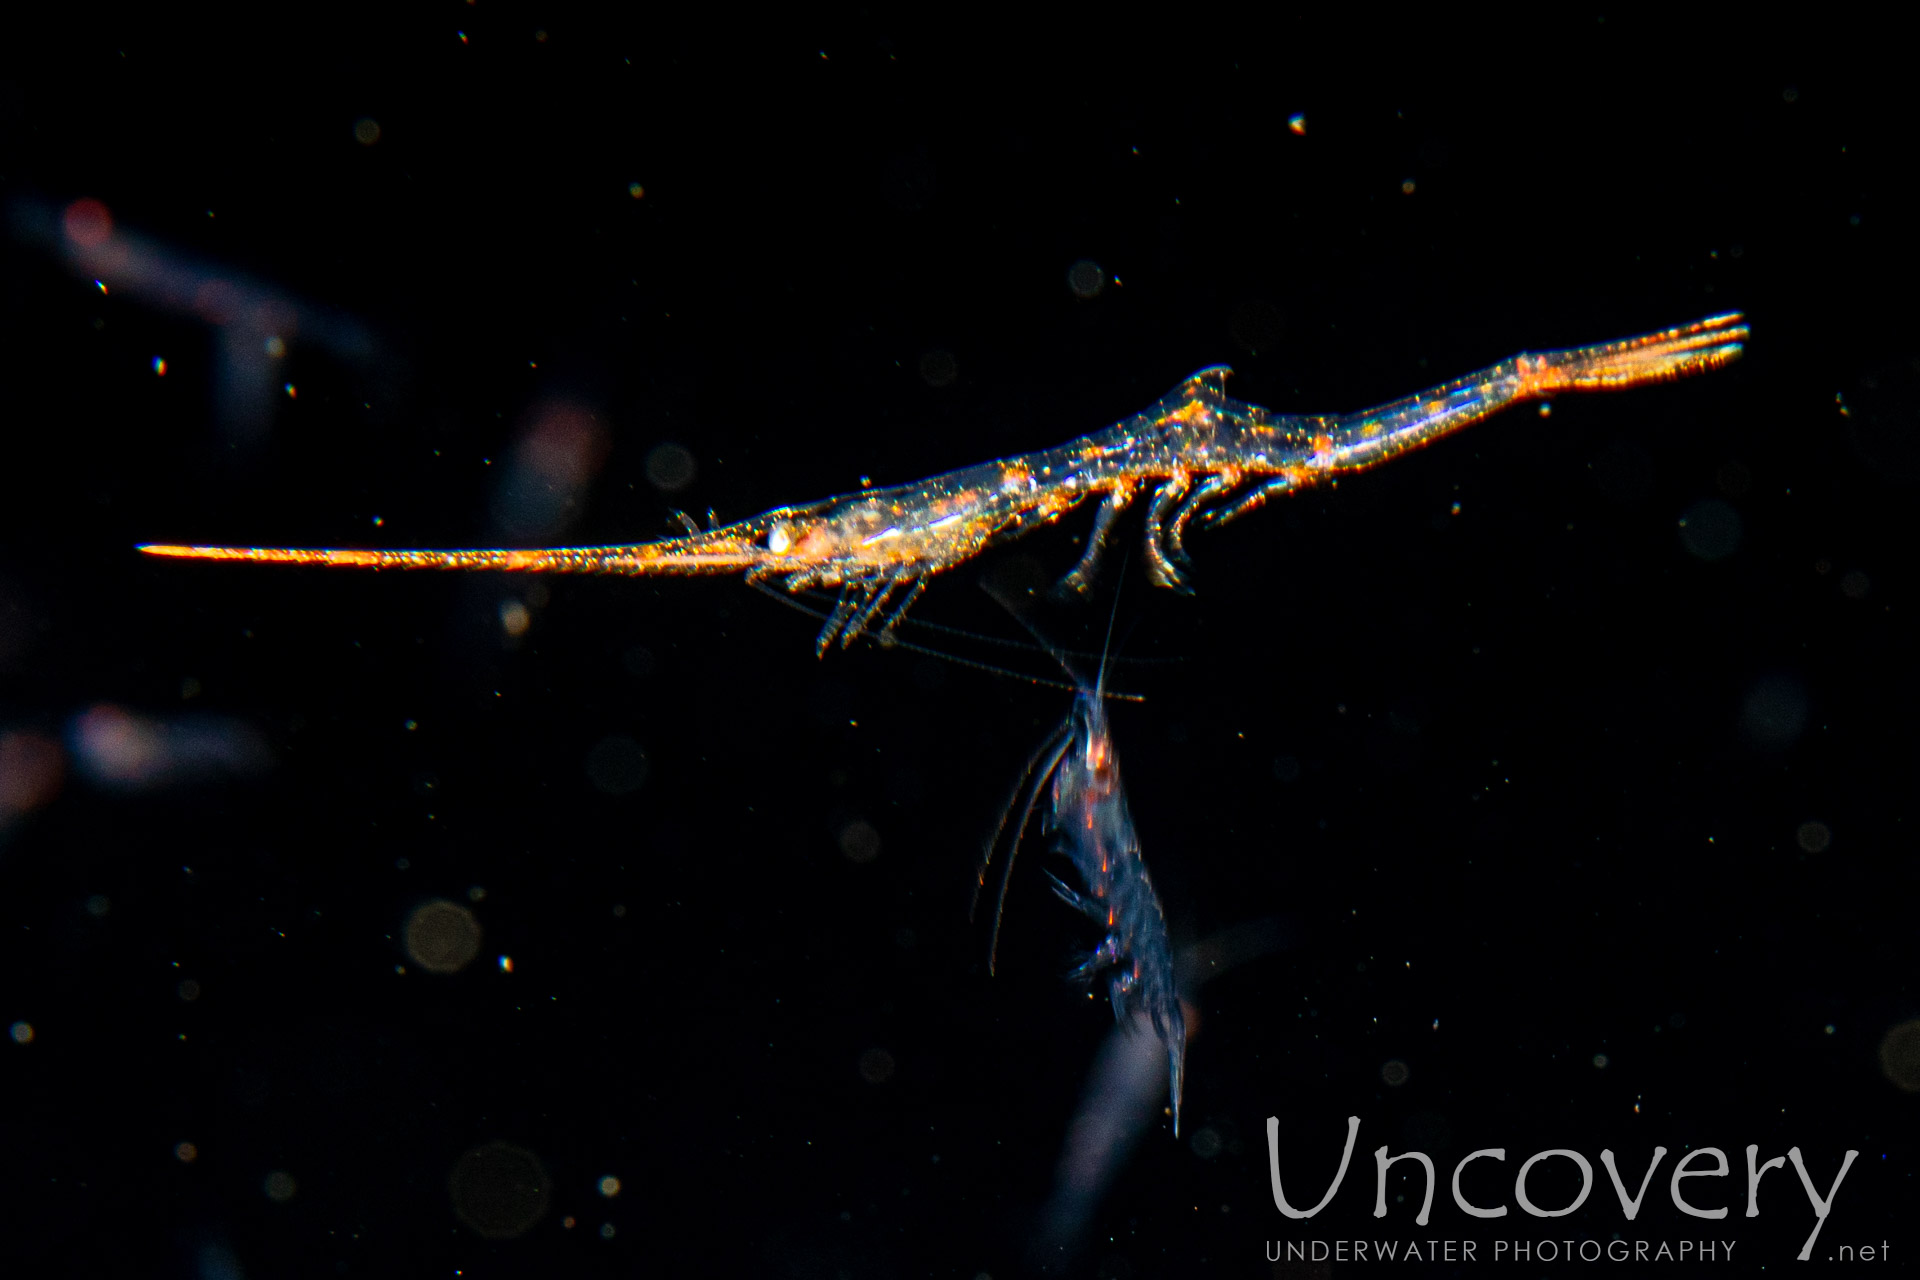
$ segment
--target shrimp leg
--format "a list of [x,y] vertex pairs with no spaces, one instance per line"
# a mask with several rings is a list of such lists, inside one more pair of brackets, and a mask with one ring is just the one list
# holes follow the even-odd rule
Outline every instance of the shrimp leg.
[[1084,595],[1088,590],[1097,571],[1112,528],[1120,514],[1129,506],[1135,493],[1132,482],[1121,482],[1108,491],[1096,513],[1094,524],[1087,537],[1085,550],[1077,565],[1056,584],[1054,591],[1057,596]]
[[1164,523],[1168,510],[1174,506],[1186,492],[1191,480],[1184,471],[1176,473],[1157,489],[1150,502],[1147,515],[1144,547],[1148,576],[1155,585],[1169,588],[1184,594],[1190,594],[1193,589],[1175,566],[1169,553]]

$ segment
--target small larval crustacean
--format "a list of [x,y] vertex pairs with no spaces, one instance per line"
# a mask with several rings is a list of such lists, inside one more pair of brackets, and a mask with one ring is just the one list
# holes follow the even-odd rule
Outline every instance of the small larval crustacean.
[[1165,915],[1149,876],[1124,791],[1107,713],[1106,662],[1113,626],[1111,617],[1098,681],[1090,686],[1063,654],[1048,647],[1075,685],[1072,711],[1027,762],[976,874],[975,910],[995,853],[1006,835],[1006,853],[989,941],[989,972],[994,971],[1001,923],[1015,859],[1041,793],[1051,782],[1051,806],[1042,823],[1055,849],[1071,861],[1084,888],[1077,889],[1049,871],[1047,876],[1056,895],[1107,930],[1099,946],[1082,958],[1069,977],[1087,983],[1110,971],[1109,997],[1116,1022],[1123,1027],[1143,1022],[1166,1048],[1172,1130],[1179,1137],[1187,1035]]
[[1372,467],[1514,405],[1566,392],[1621,389],[1714,369],[1737,358],[1750,331],[1735,312],[1640,337],[1543,354],[1524,354],[1392,403],[1346,415],[1284,415],[1226,396],[1224,365],[1197,371],[1156,404],[1105,429],[1044,451],[978,464],[910,484],[821,499],[705,530],[683,515],[686,535],[640,544],[536,549],[318,549],[147,544],[139,549],[156,556],[375,568],[654,575],[741,573],[749,582],[797,592],[825,588],[840,592],[817,639],[818,652],[868,633],[887,638],[934,576],[1059,517],[1096,495],[1101,500],[1082,558],[1060,585],[1081,592],[1093,581],[1115,519],[1137,498],[1147,498],[1144,556],[1149,575],[1158,585],[1184,591],[1187,526],[1216,527],[1251,511],[1275,496]]

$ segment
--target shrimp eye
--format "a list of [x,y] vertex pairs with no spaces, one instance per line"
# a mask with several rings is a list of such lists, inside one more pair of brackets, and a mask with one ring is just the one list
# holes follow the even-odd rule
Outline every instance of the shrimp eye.
[[781,554],[787,551],[792,544],[792,532],[790,526],[783,521],[773,524],[767,534],[766,546],[768,550],[776,554]]

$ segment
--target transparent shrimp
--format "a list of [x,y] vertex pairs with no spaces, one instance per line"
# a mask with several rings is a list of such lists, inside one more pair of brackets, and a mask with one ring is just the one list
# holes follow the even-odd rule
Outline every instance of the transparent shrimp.
[[1060,582],[1067,591],[1084,591],[1094,579],[1115,520],[1139,497],[1147,497],[1144,553],[1149,575],[1158,585],[1186,592],[1187,527],[1214,527],[1236,519],[1277,496],[1370,468],[1514,405],[1572,391],[1621,389],[1717,368],[1739,357],[1749,332],[1740,314],[1731,313],[1632,339],[1511,359],[1401,400],[1348,415],[1281,415],[1224,394],[1229,369],[1220,365],[1193,374],[1156,404],[1107,428],[1048,450],[979,464],[906,485],[827,498],[703,530],[683,515],[687,535],[639,544],[536,549],[366,550],[147,544],[139,550],[157,556],[393,569],[438,569],[650,575],[735,574],[791,592],[836,587],[840,594],[817,639],[817,652],[866,634],[889,635],[933,577],[1098,497],[1098,508],[1082,559]]
[[[1086,982],[1111,969],[1109,993],[1115,1020],[1124,1027],[1136,1019],[1150,1026],[1167,1051],[1173,1135],[1179,1137],[1186,1033],[1164,913],[1147,872],[1124,793],[1107,717],[1103,670],[1101,683],[1091,688],[1081,681],[1070,715],[1028,763],[1012,797],[1026,796],[1010,838],[990,939],[989,970],[993,970],[1005,900],[1018,847],[1043,787],[1052,782],[1051,805],[1042,830],[1053,837],[1056,850],[1071,858],[1084,892],[1047,872],[1053,890],[1062,900],[1107,928],[1106,937],[1069,975]],[[978,872],[975,904],[1015,805],[1010,801]]]

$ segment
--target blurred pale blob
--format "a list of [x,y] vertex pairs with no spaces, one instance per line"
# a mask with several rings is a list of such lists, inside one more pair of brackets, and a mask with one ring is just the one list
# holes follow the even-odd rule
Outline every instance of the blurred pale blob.
[[551,1194],[551,1181],[541,1161],[533,1152],[505,1141],[494,1141],[468,1150],[455,1164],[449,1178],[449,1191],[456,1217],[483,1238],[497,1241],[516,1238],[532,1228],[547,1211]]
[[218,415],[230,435],[260,435],[276,412],[275,393],[286,384],[274,368],[295,335],[340,357],[363,362],[374,355],[373,339],[359,323],[339,312],[302,300],[273,285],[219,265],[198,260],[174,248],[119,228],[108,206],[95,198],[80,198],[59,209],[30,200],[16,200],[9,209],[16,231],[61,253],[74,273],[97,283],[104,296],[130,298],[158,310],[196,317],[218,330],[220,339],[214,380]]
[[[1095,1059],[1056,1167],[1053,1191],[1039,1217],[1035,1257],[1051,1260],[1080,1239],[1106,1191],[1149,1126],[1167,1119],[1168,1062],[1166,1049],[1145,1014],[1136,1012],[1127,1022],[1112,1027]],[[1235,925],[1181,951],[1175,959],[1177,985],[1182,992],[1197,990],[1210,980],[1286,945],[1287,932],[1276,918],[1263,918]],[[1189,1094],[1186,1105],[1194,1117],[1193,1148],[1204,1159],[1217,1152],[1223,1139],[1203,1118],[1199,1100]],[[1183,997],[1182,1006],[1190,1046],[1203,1032],[1198,1010]]]
[[1832,832],[1825,823],[1815,820],[1810,820],[1801,824],[1796,831],[1796,840],[1800,848],[1807,853],[1822,853],[1830,846],[1832,839]]
[[477,918],[467,907],[446,899],[437,899],[418,906],[409,916],[404,931],[404,944],[409,957],[422,968],[437,974],[455,974],[477,959],[484,934]]
[[1912,1019],[1893,1026],[1887,1031],[1879,1048],[1879,1059],[1883,1073],[1889,1081],[1905,1092],[1920,1092],[1920,1019]]
[[1751,746],[1770,751],[1783,750],[1793,745],[1804,729],[1810,708],[1808,694],[1803,684],[1791,675],[1777,673],[1760,678],[1750,689],[1741,708],[1740,727]]
[[585,769],[594,787],[602,793],[612,796],[625,796],[638,790],[645,784],[649,771],[648,757],[640,744],[628,735],[615,733],[602,738],[589,751],[585,759]]
[[36,810],[51,800],[58,791],[65,772],[64,754],[58,741],[46,735],[27,730],[8,730],[0,734],[0,827],[10,819]]
[[196,715],[165,719],[143,716],[112,704],[99,704],[76,716],[68,726],[67,739],[76,770],[90,782],[108,790],[141,791],[229,776],[247,776],[262,773],[272,765],[272,754],[261,736],[246,722],[227,717]]
[[880,834],[872,825],[863,820],[855,819],[844,826],[839,833],[838,842],[844,856],[856,863],[870,863],[879,856],[882,847]]
[[1067,274],[1068,287],[1075,296],[1084,300],[1096,297],[1103,292],[1107,281],[1107,274],[1097,262],[1082,259],[1072,264]]
[[70,242],[78,248],[85,250],[97,249],[110,240],[114,230],[111,214],[106,205],[97,199],[84,198],[74,201],[65,208],[62,215],[62,230]]
[[672,442],[664,442],[651,449],[645,458],[645,470],[649,483],[663,493],[677,493],[691,485],[697,474],[697,462],[692,452],[682,445]]
[[540,406],[514,448],[512,463],[495,498],[494,514],[504,531],[518,539],[543,540],[559,532],[579,517],[587,486],[600,469],[608,450],[607,432],[585,406],[566,401],[552,401]]
[[1739,548],[1744,524],[1732,504],[1716,498],[1707,498],[1694,503],[1678,521],[1680,539],[1686,550],[1699,559],[1710,562],[1726,558]]

